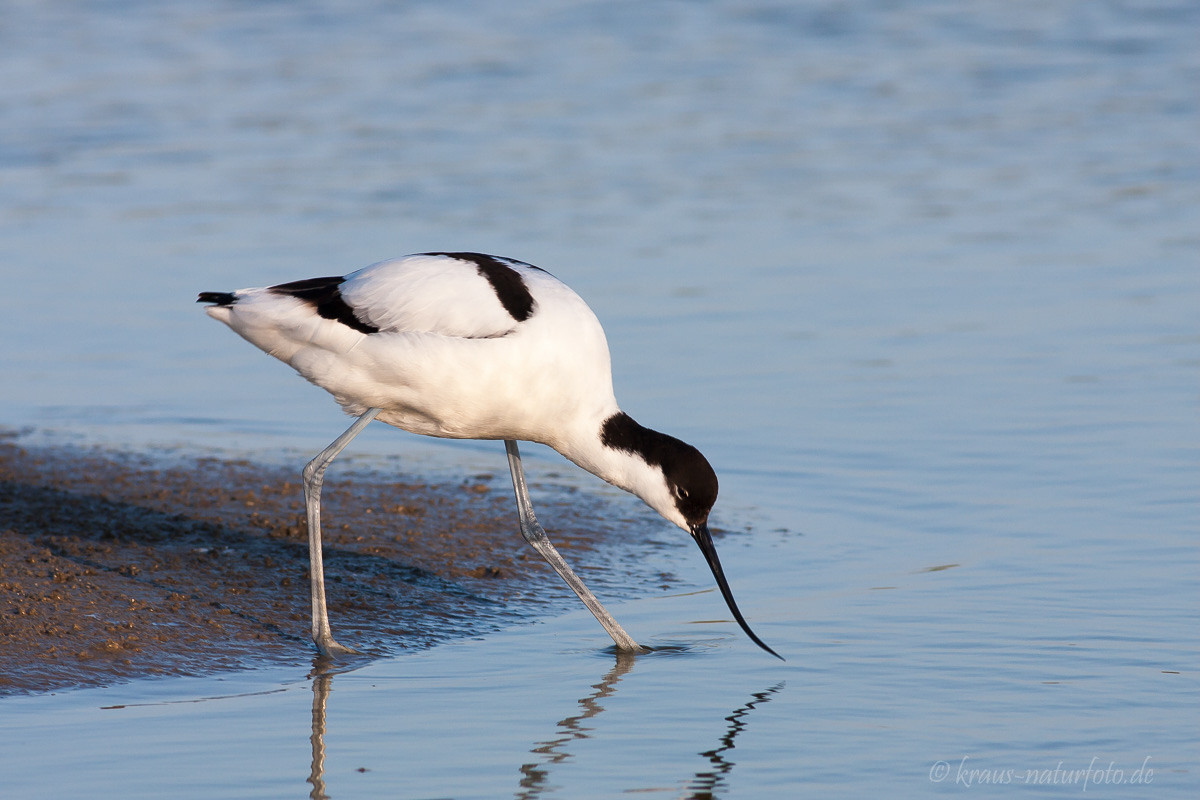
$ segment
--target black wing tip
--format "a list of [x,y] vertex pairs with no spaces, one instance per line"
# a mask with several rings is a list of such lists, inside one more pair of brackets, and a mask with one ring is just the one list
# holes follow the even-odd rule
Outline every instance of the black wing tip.
[[269,291],[277,295],[290,296],[309,304],[323,318],[341,323],[361,333],[371,334],[380,332],[380,328],[359,318],[354,309],[346,302],[341,293],[340,287],[347,279],[343,276],[330,276],[300,280],[269,287]]
[[197,301],[199,303],[206,303],[213,304],[217,306],[229,306],[235,303],[236,297],[233,293],[223,292],[200,292]]

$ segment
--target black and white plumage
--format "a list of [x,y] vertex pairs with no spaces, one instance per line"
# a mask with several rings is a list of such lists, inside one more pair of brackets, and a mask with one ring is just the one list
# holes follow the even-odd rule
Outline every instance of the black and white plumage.
[[320,651],[327,654],[347,650],[333,640],[325,606],[320,537],[320,490],[325,467],[372,418],[414,433],[440,437],[505,440],[523,535],[572,587],[623,650],[641,650],[558,555],[534,516],[516,443],[521,439],[546,444],[589,472],[640,497],[666,519],[690,533],[701,548],[733,616],[755,643],[775,655],[750,629],[732,597],[706,523],[718,493],[717,477],[702,453],[684,442],[640,425],[619,409],[612,387],[610,357],[603,329],[592,311],[577,294],[546,271],[520,261],[475,253],[426,253],[380,262],[342,277],[315,278],[264,288],[199,294],[208,314],[330,393],[357,422],[304,468],[312,567],[313,637]]

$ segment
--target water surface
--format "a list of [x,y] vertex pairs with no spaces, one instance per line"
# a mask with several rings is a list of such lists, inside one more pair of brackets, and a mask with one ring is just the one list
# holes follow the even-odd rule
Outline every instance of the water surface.
[[[638,639],[683,650],[618,663],[584,612],[319,679],[273,671],[8,700],[0,705],[13,796],[611,797],[626,792],[679,796],[919,796],[1023,785],[1027,794],[1190,797],[1197,791],[1197,583],[1200,156],[1197,152],[1200,14],[1191,2],[778,4],[733,0],[703,4],[562,3],[268,4],[11,4],[0,23],[0,257],[7,289],[0,297],[0,420],[36,438],[303,461],[346,424],[328,398],[203,316],[194,293],[339,273],[403,252],[481,249],[542,265],[579,290],[606,324],[624,409],[702,448],[722,476],[721,550],[744,612],[787,662],[775,662],[742,638],[713,593],[650,596],[611,608]],[[422,441],[381,427],[354,444],[361,455],[433,474],[503,469],[499,445]],[[530,476],[594,491],[628,514],[637,503],[534,447]],[[681,537],[670,568],[699,591],[710,584],[698,556]],[[313,769],[313,701],[324,697],[323,762]],[[646,537],[677,536],[648,522]]]

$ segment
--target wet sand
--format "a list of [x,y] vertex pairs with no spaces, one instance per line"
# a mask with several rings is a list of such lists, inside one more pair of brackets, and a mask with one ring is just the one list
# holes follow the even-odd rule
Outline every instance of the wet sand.
[[[144,676],[207,673],[271,663],[310,664],[307,539],[299,470],[209,458],[160,462],[145,456],[93,450],[25,448],[11,439],[0,441],[0,695],[109,684]],[[326,568],[330,613],[338,640],[371,656],[425,647],[453,637],[482,634],[578,602],[519,536],[507,472],[441,485],[335,468],[327,478],[324,499]],[[539,501],[539,515],[564,555],[603,599],[629,597],[672,584],[672,576],[654,571],[632,552],[611,565],[615,544],[645,548],[646,519],[624,504],[619,511],[629,518],[605,522],[606,502],[555,489]]]

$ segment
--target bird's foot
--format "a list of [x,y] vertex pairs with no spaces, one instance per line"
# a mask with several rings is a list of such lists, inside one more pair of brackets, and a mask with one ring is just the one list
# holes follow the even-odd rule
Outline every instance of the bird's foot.
[[314,642],[321,656],[328,657],[335,657],[345,655],[360,655],[359,651],[353,649],[340,644],[330,636],[315,638]]

